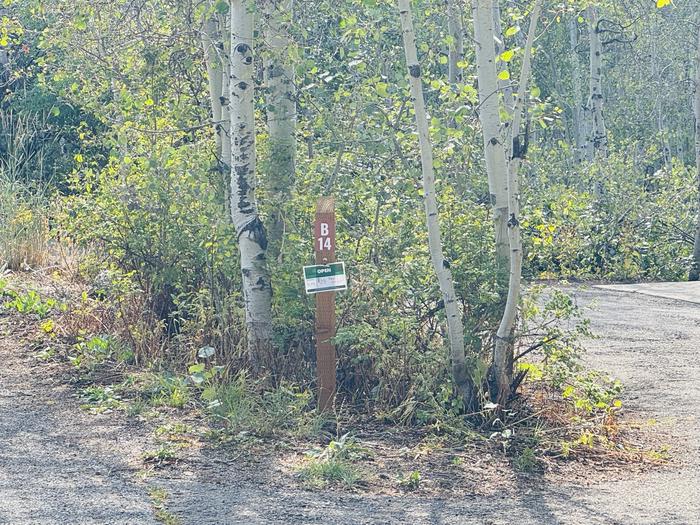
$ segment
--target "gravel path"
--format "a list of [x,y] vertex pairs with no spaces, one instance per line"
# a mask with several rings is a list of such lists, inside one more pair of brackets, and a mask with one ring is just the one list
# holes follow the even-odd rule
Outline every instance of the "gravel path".
[[[620,378],[627,387],[623,399],[628,409],[644,418],[655,418],[674,433],[671,442],[683,444],[676,456],[684,463],[676,468],[626,475],[626,479],[587,486],[534,486],[532,481],[519,488],[517,496],[479,497],[466,494],[460,500],[444,500],[410,495],[392,497],[356,495],[330,491],[315,492],[279,485],[269,473],[274,465],[261,465],[258,469],[226,463],[213,456],[203,456],[185,469],[167,471],[151,482],[168,492],[168,509],[186,524],[461,524],[517,524],[696,525],[700,523],[700,313],[700,304],[602,289],[577,290],[579,303],[596,307],[587,314],[599,339],[588,342],[590,364]],[[0,522],[21,525],[32,523],[154,523],[145,486],[135,480],[132,462],[139,454],[140,430],[112,422],[109,416],[86,416],[79,411],[76,402],[60,384],[52,384],[45,367],[35,367],[27,357],[18,355],[8,324],[0,317],[0,449]]]
[[150,500],[143,486],[134,483],[134,469],[127,463],[139,454],[135,441],[139,433],[138,428],[130,429],[116,423],[107,415],[91,416],[80,410],[70,388],[61,384],[60,376],[51,376],[46,365],[37,364],[18,352],[17,332],[21,328],[10,324],[10,318],[0,317],[0,445],[0,524],[145,524],[156,523],[152,516]]

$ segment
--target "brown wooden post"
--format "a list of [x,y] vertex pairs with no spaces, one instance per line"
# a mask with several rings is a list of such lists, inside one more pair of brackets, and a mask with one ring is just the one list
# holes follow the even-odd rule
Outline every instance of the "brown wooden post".
[[[322,292],[316,294],[316,321],[315,319],[318,390],[318,404],[319,410],[324,411],[333,405],[336,391],[336,358],[335,347],[332,342],[336,329],[335,292]],[[335,202],[333,197],[321,197],[317,202],[314,242],[316,264],[327,264],[335,262],[336,227],[335,208]]]

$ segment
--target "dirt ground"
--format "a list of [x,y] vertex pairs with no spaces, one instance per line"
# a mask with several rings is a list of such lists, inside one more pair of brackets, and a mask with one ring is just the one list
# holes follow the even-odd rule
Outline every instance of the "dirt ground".
[[264,456],[256,462],[236,460],[236,453],[223,454],[207,449],[195,449],[175,467],[144,472],[142,452],[154,446],[152,434],[143,426],[115,413],[95,415],[83,411],[71,385],[67,385],[59,367],[38,362],[33,349],[27,346],[23,326],[13,315],[0,315],[0,524],[156,524],[157,493],[167,496],[161,520],[173,515],[186,524],[509,524],[676,524],[692,525],[700,523],[700,318],[700,304],[616,290],[585,288],[576,290],[578,303],[592,308],[586,313],[598,338],[587,342],[589,364],[621,379],[625,385],[623,399],[627,411],[644,420],[653,420],[673,447],[674,466],[640,473],[622,472],[602,481],[551,484],[543,478],[522,478],[502,493],[481,495],[470,486],[441,498],[418,493],[371,495],[334,490],[310,491],[285,481],[273,456]]

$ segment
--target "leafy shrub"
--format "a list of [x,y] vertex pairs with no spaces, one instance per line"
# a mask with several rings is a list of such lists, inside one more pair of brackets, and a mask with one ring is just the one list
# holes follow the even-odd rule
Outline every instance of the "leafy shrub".
[[227,431],[232,434],[247,433],[264,437],[286,434],[309,436],[316,434],[320,431],[324,418],[316,413],[312,404],[313,397],[311,392],[286,385],[260,393],[255,384],[248,377],[245,371],[241,371],[231,381],[223,383],[207,397],[210,409],[216,419],[225,423]]
[[331,440],[327,447],[314,449],[306,452],[306,460],[299,473],[306,483],[317,488],[322,488],[330,484],[340,484],[350,487],[358,483],[361,479],[360,471],[352,464],[357,460],[366,456],[367,452],[352,436],[346,434],[335,440]]

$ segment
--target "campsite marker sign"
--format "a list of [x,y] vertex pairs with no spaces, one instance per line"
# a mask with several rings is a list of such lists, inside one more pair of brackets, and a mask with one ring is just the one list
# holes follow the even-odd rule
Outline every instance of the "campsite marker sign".
[[311,294],[332,291],[341,291],[347,289],[347,278],[345,272],[345,266],[343,262],[338,262],[325,265],[304,266],[305,289],[307,294]]
[[335,261],[336,228],[335,203],[334,197],[321,197],[317,202],[314,230],[314,248],[316,265],[303,267],[305,287],[307,294],[315,294],[316,304],[315,338],[316,343],[318,393],[318,409],[324,411],[333,405],[336,389],[336,356],[335,347],[332,341],[336,332],[335,292],[347,289],[347,280],[344,263]]

